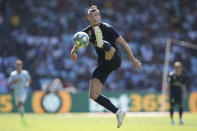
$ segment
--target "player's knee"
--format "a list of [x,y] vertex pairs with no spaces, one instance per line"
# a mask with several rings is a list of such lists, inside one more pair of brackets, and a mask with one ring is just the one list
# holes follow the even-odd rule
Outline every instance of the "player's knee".
[[104,41],[103,47],[104,51],[110,51],[111,47],[112,47],[110,43],[106,41]]
[[93,100],[96,100],[100,94],[99,93],[98,91],[93,89],[93,87],[90,87],[89,98]]
[[96,100],[98,98],[99,94],[93,93],[90,92],[89,94],[89,98],[93,100]]

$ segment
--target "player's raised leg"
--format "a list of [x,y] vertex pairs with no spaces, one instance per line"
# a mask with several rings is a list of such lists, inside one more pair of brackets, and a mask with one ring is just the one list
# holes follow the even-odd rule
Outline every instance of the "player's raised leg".
[[111,45],[109,42],[103,40],[103,37],[101,29],[100,30],[99,26],[95,26],[94,29],[95,37],[96,35],[97,47],[98,47],[104,50],[105,52],[105,60],[111,60],[113,57],[115,50]]

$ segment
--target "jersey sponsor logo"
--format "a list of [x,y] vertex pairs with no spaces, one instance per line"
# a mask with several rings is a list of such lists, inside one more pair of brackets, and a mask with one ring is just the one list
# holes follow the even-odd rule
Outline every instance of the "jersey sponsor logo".
[[172,86],[181,86],[183,84],[177,81],[175,82],[174,83],[173,81]]

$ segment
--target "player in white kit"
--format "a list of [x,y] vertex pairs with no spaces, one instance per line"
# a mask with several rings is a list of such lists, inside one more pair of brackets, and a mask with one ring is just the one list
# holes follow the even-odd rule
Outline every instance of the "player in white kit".
[[23,104],[25,103],[27,95],[27,86],[28,88],[31,82],[31,77],[28,71],[22,69],[23,67],[23,62],[20,60],[16,60],[15,66],[15,70],[10,73],[10,76],[8,82],[8,86],[13,87],[14,91],[14,95],[16,104],[19,112],[21,116],[21,122],[26,125],[27,125],[27,123],[24,117],[24,108]]

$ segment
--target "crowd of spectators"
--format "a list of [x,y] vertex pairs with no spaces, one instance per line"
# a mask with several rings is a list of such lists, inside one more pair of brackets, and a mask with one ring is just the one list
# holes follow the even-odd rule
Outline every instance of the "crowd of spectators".
[[[96,65],[96,55],[91,43],[88,47],[78,50],[78,62],[73,62],[70,58],[70,51],[73,45],[72,39],[74,34],[90,24],[86,19],[87,11],[91,4],[89,0],[4,0],[0,0],[0,88],[0,92],[7,92],[7,81],[9,74],[14,67],[14,63],[16,59],[22,59],[24,62],[24,68],[30,71],[33,81],[31,86],[33,90],[40,90],[43,85],[57,77],[62,81],[65,89],[70,84],[80,91],[87,90],[89,85],[89,80]],[[171,38],[188,41],[193,43],[197,43],[197,1],[193,0],[126,0],[122,1],[116,0],[100,0],[95,3],[101,11],[102,21],[110,24],[125,38],[135,55],[143,64],[142,68],[138,70],[134,70],[131,63],[125,53],[122,52],[122,63],[121,68],[113,73],[107,80],[104,90],[117,90],[121,91],[130,90],[141,90],[160,91],[161,89],[166,43],[167,39]],[[174,44],[171,49],[169,70],[172,71],[172,64],[175,60],[183,62],[190,86],[195,89],[197,84],[197,50],[181,47]]]

